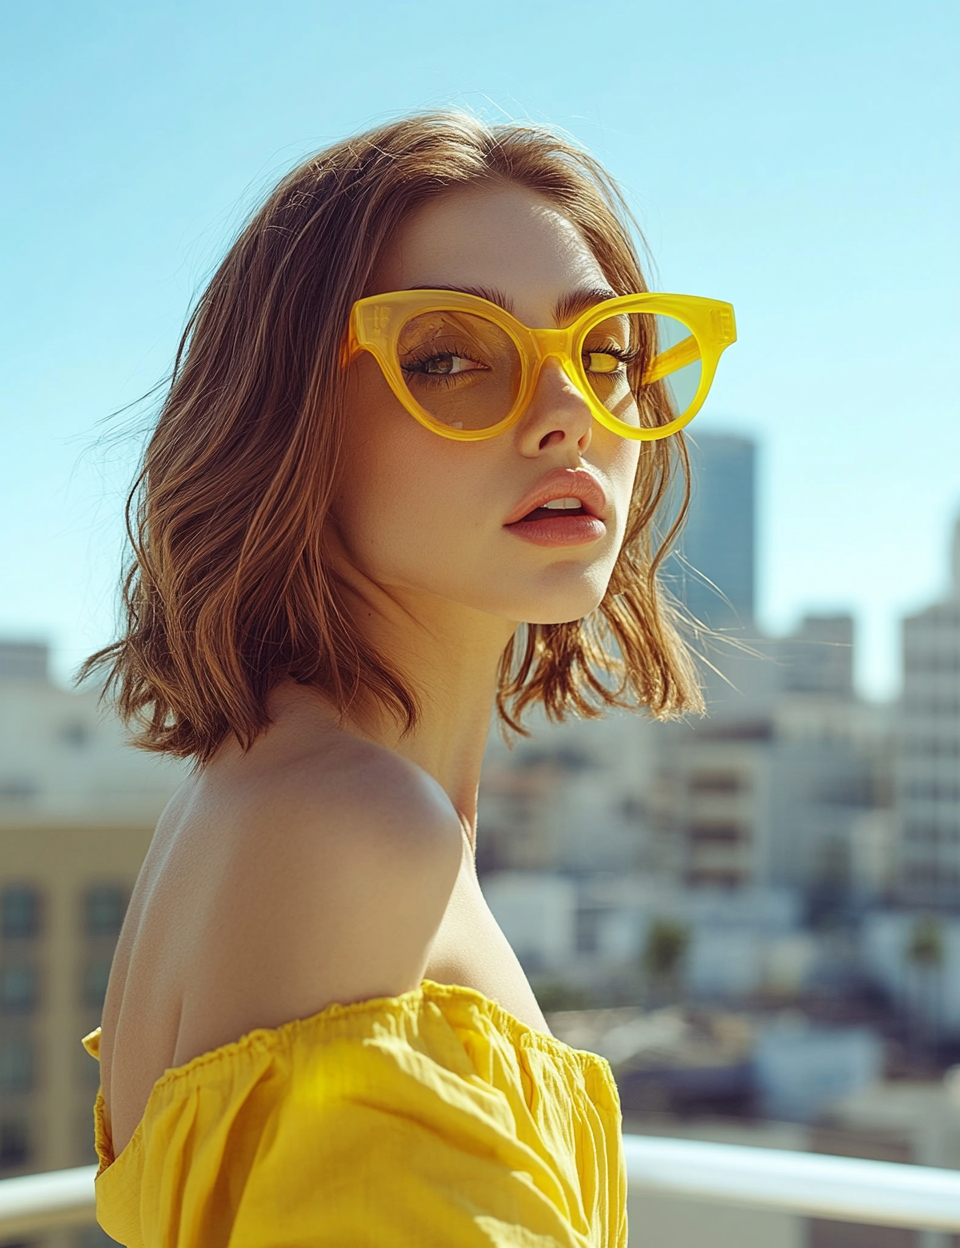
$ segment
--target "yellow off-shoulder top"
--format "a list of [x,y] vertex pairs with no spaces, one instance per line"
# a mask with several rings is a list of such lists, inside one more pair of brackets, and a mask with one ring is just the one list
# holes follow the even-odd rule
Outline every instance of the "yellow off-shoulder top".
[[[419,988],[398,996],[329,1006],[315,1015],[251,1033],[164,1073],[150,1093],[143,1117],[127,1147],[114,1159],[100,1090],[94,1107],[98,1220],[103,1230],[128,1248],[511,1248],[627,1248],[626,1181],[618,1091],[605,1058],[573,1048],[523,1023],[476,990],[423,980]],[[99,1028],[82,1040],[88,1053],[99,1057]]]

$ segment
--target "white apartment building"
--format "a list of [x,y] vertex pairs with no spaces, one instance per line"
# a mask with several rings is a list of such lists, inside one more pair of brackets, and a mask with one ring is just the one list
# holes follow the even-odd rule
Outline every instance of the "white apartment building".
[[827,900],[845,895],[867,902],[886,899],[892,890],[895,862],[892,792],[893,726],[889,707],[857,699],[852,686],[852,622],[846,617],[806,617],[794,636],[773,644],[765,658],[741,656],[727,666],[734,687],[710,682],[711,714],[706,720],[664,726],[659,736],[651,803],[654,855],[658,873],[689,886],[713,885],[734,888],[763,886],[790,887]]
[[897,774],[897,805],[900,837],[897,887],[897,899],[905,905],[956,908],[960,903],[960,519],[953,532],[951,587],[947,597],[902,621],[902,661],[903,677]]
[[893,724],[889,707],[857,699],[852,687],[852,619],[838,616],[806,618],[792,637],[765,643],[762,656],[733,649],[713,656],[728,680],[711,677],[706,688],[708,717],[665,724],[626,714],[559,725],[532,719],[533,735],[508,750],[494,737],[481,782],[478,863],[481,873],[510,870],[646,874],[680,887],[789,887],[829,897],[849,894],[867,904],[890,898],[895,874],[895,825],[892,806]]
[[515,738],[508,747],[496,726],[491,733],[481,781],[477,854],[480,874],[498,870],[614,872],[643,870],[651,868],[647,808],[656,753],[654,742],[660,726],[631,713],[619,713],[595,720],[572,719],[562,724],[549,723],[541,713],[528,716],[531,738]]

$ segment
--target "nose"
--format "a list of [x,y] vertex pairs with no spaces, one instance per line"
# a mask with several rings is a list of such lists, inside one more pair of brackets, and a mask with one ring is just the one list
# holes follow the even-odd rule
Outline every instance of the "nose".
[[541,363],[532,396],[517,428],[521,453],[534,456],[551,446],[565,445],[576,452],[577,459],[588,448],[592,435],[593,417],[588,404],[579,388],[565,371],[560,356],[548,355]]

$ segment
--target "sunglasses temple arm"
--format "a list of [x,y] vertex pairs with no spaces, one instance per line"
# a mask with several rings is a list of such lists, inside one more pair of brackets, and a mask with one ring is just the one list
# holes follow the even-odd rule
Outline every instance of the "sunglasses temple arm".
[[678,343],[655,356],[643,374],[642,384],[649,385],[667,376],[681,368],[700,359],[701,353],[697,342],[692,334]]
[[347,368],[363,349],[358,342],[355,332],[351,324],[341,342],[339,354],[339,364],[341,369]]

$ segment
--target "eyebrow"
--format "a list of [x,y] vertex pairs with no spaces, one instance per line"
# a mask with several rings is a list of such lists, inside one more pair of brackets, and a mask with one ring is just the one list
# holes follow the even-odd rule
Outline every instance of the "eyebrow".
[[[617,292],[607,287],[583,287],[563,295],[557,301],[554,308],[555,319],[559,325],[574,318],[577,314],[598,303],[617,297]],[[434,289],[469,294],[496,304],[514,316],[514,304],[511,298],[498,289],[476,286],[459,286],[439,284],[413,286],[409,288],[413,290]]]
[[573,319],[588,308],[612,298],[617,297],[617,292],[607,287],[585,287],[566,294],[558,300],[553,313],[558,323],[562,324]]
[[512,300],[499,289],[466,285],[462,286],[431,283],[410,287],[409,290],[444,290],[471,295],[496,304],[512,315],[514,307]]

